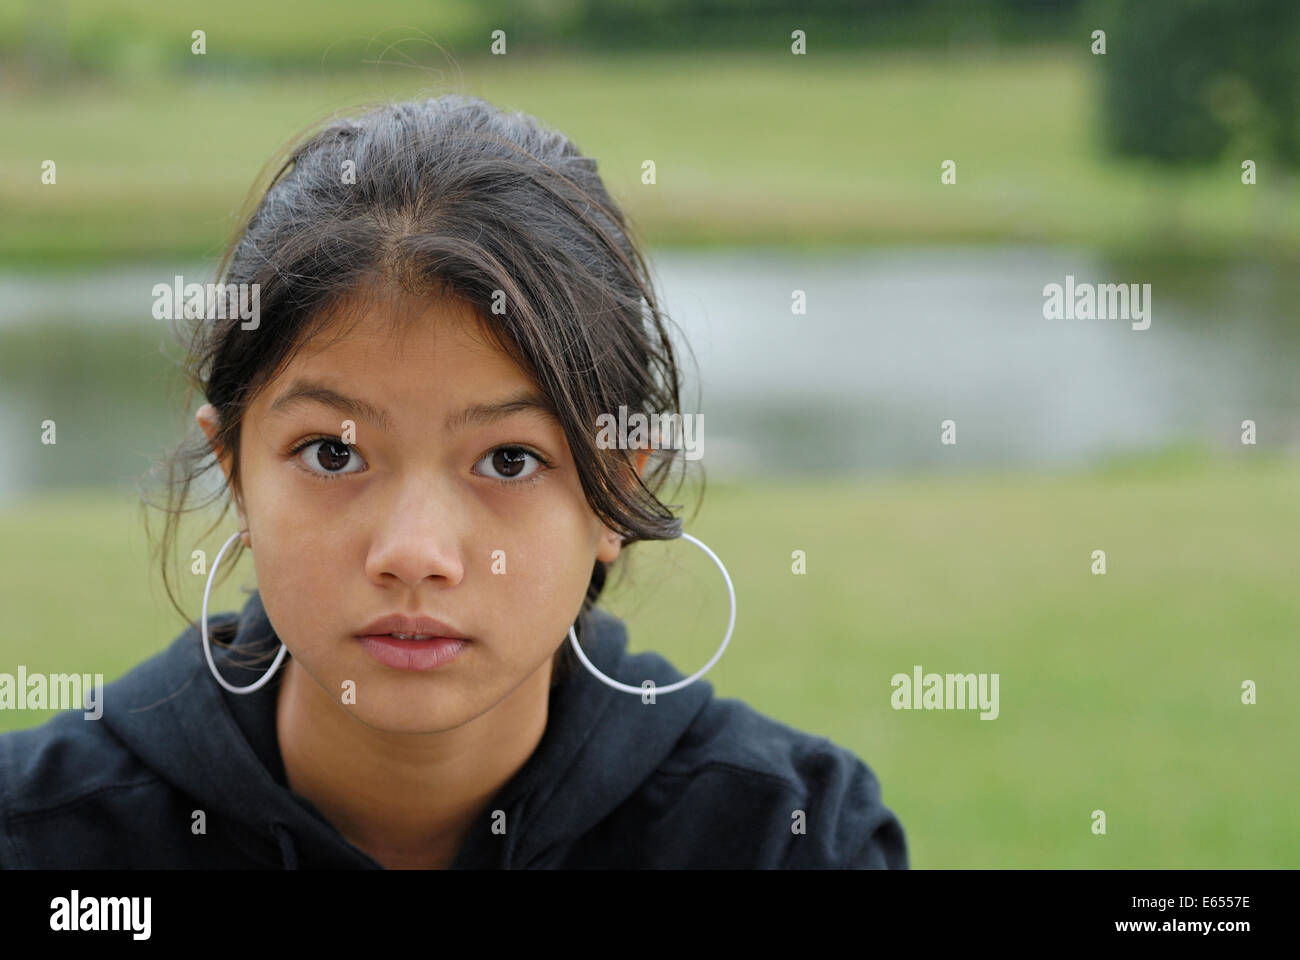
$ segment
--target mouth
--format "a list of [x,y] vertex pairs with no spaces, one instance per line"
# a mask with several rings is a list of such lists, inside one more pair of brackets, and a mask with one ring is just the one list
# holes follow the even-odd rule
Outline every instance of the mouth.
[[430,616],[424,615],[414,616],[396,613],[379,617],[357,632],[357,637],[378,636],[385,636],[407,640],[424,640],[440,638],[448,638],[462,640],[470,639],[467,635],[449,624]]
[[370,656],[383,665],[394,669],[424,671],[435,669],[453,661],[471,643],[470,638],[453,626],[433,617],[424,615],[415,616],[394,613],[377,618],[357,633],[357,638]]
[[428,635],[395,633],[362,635],[358,638],[366,652],[378,662],[393,669],[423,671],[439,668],[453,661],[471,642],[465,638]]

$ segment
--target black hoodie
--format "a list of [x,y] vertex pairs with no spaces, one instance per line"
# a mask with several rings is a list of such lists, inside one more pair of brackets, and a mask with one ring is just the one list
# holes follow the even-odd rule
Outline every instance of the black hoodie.
[[[897,817],[882,804],[879,783],[869,768],[846,749],[762,715],[737,699],[715,697],[706,679],[657,698],[653,705],[602,684],[574,660],[574,668],[552,687],[546,730],[536,750],[484,809],[452,864],[453,869],[546,868],[798,867],[907,868],[906,838]],[[307,799],[289,790],[277,742],[275,715],[279,675],[254,694],[234,695],[221,688],[208,670],[198,630],[191,626],[165,649],[102,690],[102,719],[87,719],[81,709],[63,713],[38,727],[0,735],[0,867],[382,869],[382,865],[345,839]],[[624,623],[596,607],[587,615],[580,639],[589,658],[603,673],[626,682],[667,685],[685,676],[654,652],[628,655]],[[209,626],[239,618],[235,647],[256,652],[279,644],[255,591],[241,612],[210,616]],[[258,675],[215,645],[212,651],[223,676],[242,686]]]

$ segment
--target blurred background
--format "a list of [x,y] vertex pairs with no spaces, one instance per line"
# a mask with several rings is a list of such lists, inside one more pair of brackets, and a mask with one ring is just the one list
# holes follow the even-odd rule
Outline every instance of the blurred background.
[[[183,627],[151,562],[140,495],[152,463],[196,426],[175,374],[182,350],[151,312],[153,283],[211,275],[261,169],[292,136],[332,114],[374,101],[462,92],[534,114],[590,154],[645,240],[666,304],[695,357],[689,393],[705,416],[704,495],[687,497],[687,528],[723,557],[737,586],[737,632],[708,679],[719,693],[850,748],[871,766],[907,832],[913,867],[1300,867],[1297,744],[1300,739],[1300,384],[1300,6],[1289,0],[906,0],[807,0],[797,5],[732,0],[255,2],[11,1],[0,7],[0,580],[0,671],[121,673],[166,646]],[[715,651],[727,619],[726,592],[708,558],[683,542],[638,544],[605,606],[628,621],[633,650],[656,649],[691,674]],[[1000,674],[1000,714],[891,709],[891,676],[924,671]],[[1151,284],[1151,328],[1134,332],[1127,320],[1045,320],[1043,287],[1076,282]],[[182,544],[214,554],[235,526],[198,512]],[[237,609],[256,580],[247,560],[214,595],[213,610]],[[1,711],[0,731],[40,723],[51,713]],[[187,613],[199,616],[204,576],[185,585]],[[506,55],[489,54],[492,30],[506,31]],[[40,443],[44,420],[57,422],[57,444]],[[657,183],[641,183],[643,160],[656,161]],[[952,419],[958,442],[941,444],[941,422]],[[1095,549],[1106,550],[1107,574],[1092,574]],[[1257,704],[1241,703],[1245,680],[1258,684]],[[1091,832],[1096,809],[1106,811],[1107,835]]]

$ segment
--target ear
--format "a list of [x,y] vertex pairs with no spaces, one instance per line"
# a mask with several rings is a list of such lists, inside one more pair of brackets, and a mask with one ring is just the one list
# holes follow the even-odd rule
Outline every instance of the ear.
[[[606,563],[612,563],[618,556],[621,550],[623,541],[621,535],[605,526],[601,531],[596,559]],[[637,450],[634,456],[634,463],[638,476],[642,475],[650,453],[648,449]]]
[[[219,419],[216,409],[211,404],[205,403],[196,411],[196,421],[207,437],[218,459],[229,487],[233,463],[231,455],[217,449],[216,436],[219,425]],[[243,512],[242,499],[236,490],[234,499],[241,529],[247,530],[248,524]],[[245,533],[243,538],[245,545],[251,545],[249,534]]]

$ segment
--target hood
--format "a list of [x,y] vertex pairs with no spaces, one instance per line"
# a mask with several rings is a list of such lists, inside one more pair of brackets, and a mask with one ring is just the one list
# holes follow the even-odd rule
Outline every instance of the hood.
[[[283,665],[269,684],[249,695],[225,692],[208,670],[197,625],[189,627],[165,650],[105,688],[103,722],[139,760],[208,814],[247,827],[249,855],[273,868],[383,868],[374,859],[346,841],[312,804],[286,787],[275,732],[275,706]],[[614,690],[592,676],[569,651],[573,669],[551,688],[547,726],[538,748],[486,806],[480,828],[472,828],[452,868],[488,869],[542,867],[626,800],[666,758],[714,694],[711,684],[702,679],[647,706],[638,696]],[[579,638],[589,659],[606,675],[636,686],[648,679],[662,687],[685,677],[658,653],[628,654],[625,624],[604,610],[592,607],[578,624]],[[257,592],[253,591],[241,612],[210,615],[208,628],[237,620],[233,652],[214,645],[212,654],[223,676],[236,685],[249,685],[269,667],[270,657],[249,668],[246,655],[275,650],[279,643]],[[489,828],[491,810],[506,810],[507,835],[494,835]]]

